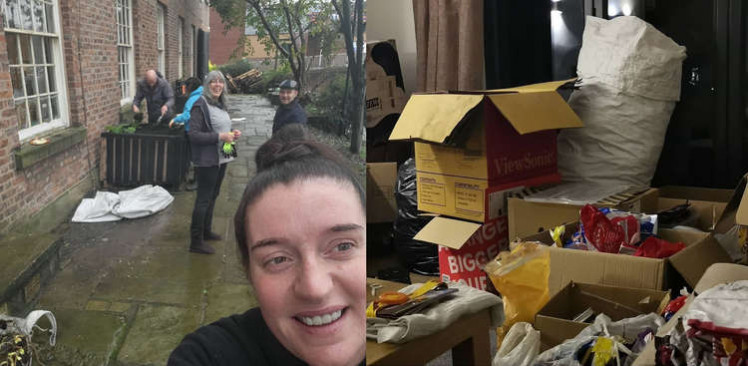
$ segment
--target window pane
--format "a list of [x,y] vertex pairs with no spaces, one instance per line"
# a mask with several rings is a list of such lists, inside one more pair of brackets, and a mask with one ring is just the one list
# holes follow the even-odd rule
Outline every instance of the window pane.
[[47,67],[47,76],[49,79],[49,92],[52,93],[57,91],[57,85],[55,79],[55,67],[53,66],[49,66],[51,67]]
[[16,20],[18,12],[18,7],[17,0],[8,0],[5,2],[4,15],[3,13],[4,26],[7,28],[15,28],[17,23]]
[[12,33],[6,33],[7,47],[8,51],[9,63],[11,65],[20,63],[20,58],[18,52],[17,35]]
[[35,68],[38,87],[38,89],[40,94],[47,93],[47,87],[46,72],[45,67],[37,67]]
[[54,66],[49,66],[51,67],[47,67],[47,72],[49,84],[49,91],[52,92],[56,92],[58,89],[56,83],[55,73],[54,70]]
[[46,59],[46,63],[51,64],[53,63],[53,59],[52,55],[53,50],[52,45],[52,39],[50,38],[45,37],[44,40],[44,44]]
[[34,75],[34,71],[32,67],[24,67],[23,70],[27,96],[35,95],[37,94],[36,89],[36,84]]
[[40,32],[46,31],[46,27],[44,27],[44,12],[42,4],[37,0],[32,0],[33,6],[33,12],[34,30]]
[[31,43],[30,36],[26,35],[20,35],[19,38],[21,47],[22,57],[22,64],[32,64],[31,47]]
[[32,41],[34,56],[34,64],[44,64],[45,62],[44,53],[43,40],[41,36],[32,36]]
[[18,129],[24,129],[28,127],[28,123],[26,106],[25,99],[20,101],[16,101],[16,107],[15,105],[17,120],[18,118]]
[[31,98],[27,100],[29,101],[28,102],[30,121],[30,125],[33,126],[38,125],[40,122],[38,106],[38,99],[36,98]]
[[54,18],[54,12],[53,5],[51,4],[45,4],[45,9],[46,23],[47,31],[50,33],[56,33],[56,30]]
[[20,67],[10,67],[11,80],[13,88],[13,94],[14,98],[19,98],[24,96],[23,87],[23,80]]
[[21,26],[17,28],[27,30],[33,30],[32,14],[32,10],[30,0],[19,0],[20,4]]
[[41,117],[43,123],[46,123],[51,121],[51,117],[50,106],[49,97],[41,97],[40,99]]
[[58,100],[57,101],[58,97],[56,94],[51,96],[51,100],[52,118],[55,119],[59,119],[60,115],[59,113]]

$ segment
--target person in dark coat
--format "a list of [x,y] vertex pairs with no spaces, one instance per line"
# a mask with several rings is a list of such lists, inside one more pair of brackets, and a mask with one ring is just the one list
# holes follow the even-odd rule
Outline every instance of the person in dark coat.
[[212,231],[213,212],[228,163],[232,161],[234,157],[225,153],[224,144],[231,144],[241,135],[240,131],[231,128],[231,120],[227,110],[225,84],[225,80],[221,71],[212,71],[205,78],[203,88],[203,94],[194,104],[192,108],[188,135],[197,183],[197,195],[193,211],[190,229],[190,251],[202,254],[212,254],[216,251],[205,240],[222,240],[221,236]]
[[273,121],[272,133],[274,134],[282,128],[290,124],[297,123],[305,125],[307,124],[307,116],[305,110],[299,103],[297,97],[299,92],[298,89],[298,83],[293,80],[285,80],[280,85],[279,97],[281,104],[276,112]]
[[147,102],[147,110],[148,120],[151,124],[156,123],[160,118],[163,123],[170,119],[169,114],[174,107],[174,94],[172,89],[168,82],[164,79],[154,70],[148,70],[143,78],[137,84],[136,93],[133,102],[132,108],[135,113],[140,113],[140,104],[144,98]]

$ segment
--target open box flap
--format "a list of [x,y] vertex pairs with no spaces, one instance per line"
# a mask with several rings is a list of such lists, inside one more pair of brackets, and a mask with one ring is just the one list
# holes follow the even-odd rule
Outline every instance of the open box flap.
[[688,245],[681,251],[669,257],[669,261],[673,266],[677,272],[681,274],[688,284],[692,287],[696,285],[710,266],[716,263],[727,263],[731,262],[730,257],[711,234],[699,241],[699,245]]
[[390,136],[389,140],[405,140],[416,139],[436,143],[443,143],[466,116],[472,110],[483,100],[484,95],[437,94],[411,95]]
[[435,244],[440,245],[454,249],[460,249],[483,224],[442,217],[440,216],[433,219],[417,233],[414,239]]
[[719,219],[714,231],[718,233],[726,233],[737,224],[744,225],[748,225],[748,198],[746,195],[746,184],[748,181],[748,174],[746,174],[739,182],[723,212]]
[[486,94],[501,93],[524,93],[543,92],[556,91],[562,86],[569,84],[573,85],[577,80],[577,78],[571,78],[571,79],[548,82],[533,84],[522,86],[510,88],[497,89],[483,90],[482,92]]
[[583,122],[556,91],[548,92],[519,93],[509,94],[496,94],[487,96],[520,135],[545,130],[583,127]]

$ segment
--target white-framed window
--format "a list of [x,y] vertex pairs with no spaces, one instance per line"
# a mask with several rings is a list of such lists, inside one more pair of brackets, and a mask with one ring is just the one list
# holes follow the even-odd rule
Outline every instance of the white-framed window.
[[118,37],[117,45],[118,51],[118,62],[119,72],[118,83],[121,93],[121,105],[131,102],[134,94],[135,85],[134,56],[132,41],[132,21],[131,0],[115,0],[115,8],[117,21]]
[[166,75],[165,48],[165,13],[164,8],[160,5],[158,5],[157,23],[157,38],[158,42],[157,46],[158,52],[158,69],[162,74]]
[[68,125],[66,86],[62,50],[58,0],[0,0],[3,14],[3,23],[7,48],[15,112],[17,117],[19,138],[24,141],[44,131]]
[[179,17],[179,27],[177,32],[178,36],[178,53],[177,57],[178,63],[177,61],[178,67],[178,77],[179,79],[183,78],[184,74],[183,62],[184,62],[183,58],[184,42],[183,44],[184,23],[185,23],[183,18]]
[[192,59],[192,76],[197,76],[197,53],[196,55],[197,49],[197,31],[196,27],[192,24],[192,30],[191,34],[192,38],[190,43],[191,47],[191,52],[190,52]]

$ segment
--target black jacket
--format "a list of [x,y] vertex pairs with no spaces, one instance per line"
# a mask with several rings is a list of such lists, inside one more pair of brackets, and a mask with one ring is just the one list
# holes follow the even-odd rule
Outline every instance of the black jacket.
[[200,97],[194,104],[190,112],[191,114],[189,124],[188,138],[191,145],[191,158],[194,165],[198,167],[219,166],[218,146],[219,142],[219,133],[214,131],[211,121],[208,105],[204,97]]
[[242,314],[238,314],[227,317],[205,326],[186,336],[171,354],[167,362],[167,366],[217,366],[250,365],[254,366],[271,365],[281,365],[285,366],[306,365],[284,348],[270,331],[263,319],[259,308],[254,308]]
[[139,81],[137,84],[136,94],[133,100],[134,105],[139,106],[142,100],[145,98],[147,103],[149,123],[155,123],[161,114],[160,108],[166,104],[170,111],[173,111],[175,102],[173,90],[169,84],[165,79],[159,77],[156,84],[152,89],[144,79]]
[[273,121],[272,133],[274,134],[281,128],[289,124],[296,123],[307,124],[307,117],[304,109],[298,102],[298,100],[294,100],[293,102],[287,105],[281,104],[275,114]]

